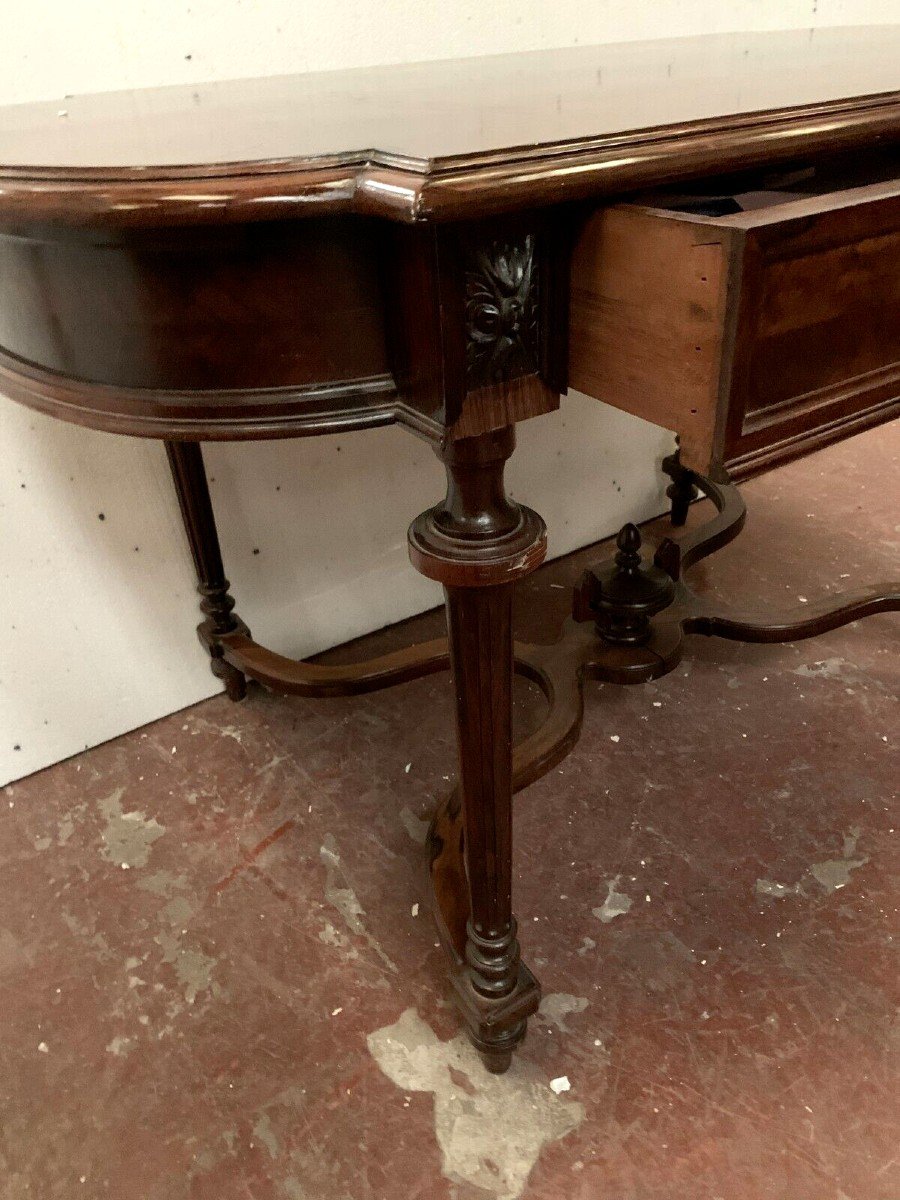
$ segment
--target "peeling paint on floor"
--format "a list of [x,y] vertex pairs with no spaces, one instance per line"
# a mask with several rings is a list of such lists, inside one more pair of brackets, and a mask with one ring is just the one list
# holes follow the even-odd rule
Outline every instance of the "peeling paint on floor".
[[584,1012],[590,1001],[585,997],[580,997],[564,993],[550,993],[544,995],[541,1001],[537,1015],[538,1020],[542,1020],[553,1025],[560,1031],[568,1034],[572,1031],[565,1018],[570,1015]]
[[810,868],[810,872],[816,880],[826,891],[833,892],[846,886],[850,881],[852,872],[867,864],[869,860],[868,856],[858,858],[854,856],[862,831],[860,826],[856,825],[843,837],[842,851],[843,859],[831,859],[813,864]]
[[368,1036],[369,1049],[383,1071],[400,1089],[433,1093],[435,1132],[442,1156],[442,1173],[454,1183],[472,1185],[497,1200],[518,1200],[543,1148],[574,1130],[584,1119],[583,1104],[559,1098],[550,1089],[548,1080],[541,1078],[523,1061],[518,1059],[508,1073],[499,1077],[486,1072],[477,1054],[463,1033],[443,1043],[413,1009],[407,1009],[396,1023],[377,1030]]
[[430,818],[421,818],[415,815],[407,805],[400,810],[400,819],[406,831],[414,842],[420,845],[425,845],[430,825]]
[[800,882],[790,885],[763,878],[757,878],[755,885],[755,890],[758,895],[780,899],[790,895],[803,895]]
[[154,939],[163,951],[162,962],[173,966],[180,986],[184,988],[184,998],[188,1005],[193,1005],[199,994],[213,987],[212,974],[217,962],[215,958],[196,948],[182,946],[180,935],[163,931]]
[[[811,864],[807,872],[826,892],[832,893],[843,888],[850,882],[852,873],[870,861],[868,857],[853,858],[861,832],[861,827],[853,826],[847,835],[843,837],[843,859],[829,859]],[[790,895],[803,896],[807,894],[803,886],[805,876],[792,885],[788,885],[766,879],[758,878],[755,885],[755,890],[758,895],[781,899]]]
[[264,1111],[259,1116],[253,1126],[253,1134],[267,1149],[272,1159],[277,1159],[279,1152],[279,1143],[271,1124],[269,1114]]
[[106,825],[101,834],[103,845],[100,855],[108,861],[126,869],[144,867],[148,861],[153,843],[165,834],[165,828],[155,818],[147,816],[138,810],[122,812],[121,799],[127,789],[120,787],[103,799],[98,800],[97,807],[106,820]]
[[616,876],[613,880],[607,881],[607,896],[602,905],[592,909],[592,914],[604,923],[609,923],[617,917],[627,914],[632,909],[632,899],[625,894],[617,890],[621,876]]

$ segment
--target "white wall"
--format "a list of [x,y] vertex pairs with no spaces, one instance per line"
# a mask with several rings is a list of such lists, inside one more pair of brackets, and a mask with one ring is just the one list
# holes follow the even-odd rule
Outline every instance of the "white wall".
[[[1,402],[0,418],[0,782],[9,781],[217,691],[193,632],[196,616],[193,576],[161,445],[80,430]],[[4,0],[0,12],[0,104],[125,87],[726,30],[861,24],[900,20],[897,0],[644,0],[624,5],[615,0],[457,0],[439,5],[418,0],[362,0],[353,4],[305,0],[157,0],[153,5],[114,0],[20,4]],[[406,524],[442,493],[442,472],[430,451],[413,436],[391,429],[315,440],[207,447],[207,461],[229,575],[243,616],[259,639],[286,653],[307,654],[439,603],[439,591],[410,569],[405,550]],[[671,444],[666,433],[575,395],[558,414],[524,423],[509,475],[513,492],[537,508],[548,521],[552,556],[609,533],[626,519],[644,519],[664,508],[658,462]]]
[[1,0],[0,103],[58,97],[68,93],[408,61],[594,43],[670,37],[700,33],[884,23],[900,21],[897,0],[625,0],[395,0],[156,0],[152,3],[118,0],[36,0],[28,5]]

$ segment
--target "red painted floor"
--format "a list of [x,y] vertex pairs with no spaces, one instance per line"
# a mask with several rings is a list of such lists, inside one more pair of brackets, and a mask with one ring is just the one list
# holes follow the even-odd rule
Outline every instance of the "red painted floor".
[[[524,955],[545,984],[545,1005],[509,1075],[488,1077],[459,1033],[426,905],[422,840],[435,797],[451,784],[454,758],[446,676],[438,676],[363,699],[312,702],[254,693],[239,707],[219,697],[4,789],[0,806],[0,1197],[148,1200],[892,1200],[900,1196],[897,1005],[900,617],[890,613],[796,646],[754,647],[693,638],[685,664],[661,682],[631,689],[592,685],[582,742],[564,765],[516,799],[517,904]],[[708,592],[773,607],[858,581],[900,576],[900,424],[894,423],[746,484],[750,516],[744,535],[692,576]],[[521,590],[518,629],[523,639],[550,640],[569,603],[568,588],[597,547],[547,567]],[[366,639],[362,654],[434,635],[442,618],[436,613]],[[524,728],[541,708],[524,684],[517,709]],[[333,656],[359,657],[359,644]]]

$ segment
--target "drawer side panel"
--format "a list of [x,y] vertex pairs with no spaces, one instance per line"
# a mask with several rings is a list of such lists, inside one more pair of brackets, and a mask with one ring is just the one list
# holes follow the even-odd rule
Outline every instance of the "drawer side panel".
[[685,223],[657,210],[620,206],[597,212],[588,219],[574,248],[571,279],[569,386],[680,434],[683,462],[705,473],[716,459],[719,436],[719,376],[725,336],[731,260],[737,238],[732,231],[694,221]]

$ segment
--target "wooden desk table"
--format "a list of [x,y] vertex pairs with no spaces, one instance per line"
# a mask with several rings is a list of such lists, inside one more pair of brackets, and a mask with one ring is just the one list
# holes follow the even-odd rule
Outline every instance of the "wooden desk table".
[[[796,639],[900,604],[897,585],[869,588],[783,618],[711,612],[684,584],[684,570],[738,533],[744,510],[726,467],[740,474],[895,416],[900,403],[900,27],[704,37],[81,97],[0,110],[0,391],[45,413],[107,431],[165,439],[199,579],[202,639],[231,698],[243,696],[247,677],[284,692],[324,695],[370,690],[450,666],[456,700],[460,784],[435,815],[430,846],[437,918],[450,957],[453,986],[474,1042],[490,1069],[504,1071],[539,1001],[539,984],[520,958],[512,907],[512,793],[556,764],[577,740],[585,676],[634,683],[663,674],[679,661],[686,632],[762,641]],[[287,661],[254,643],[227,590],[199,442],[315,435],[394,422],[431,442],[447,467],[447,497],[412,522],[408,537],[413,565],[445,586],[449,639],[348,669]],[[575,593],[573,615],[555,644],[513,647],[511,589],[543,559],[546,533],[540,515],[506,497],[502,477],[518,421],[553,412],[569,385],[679,432],[682,452],[666,460],[676,526],[699,486],[720,513],[700,532],[665,542],[645,561],[635,527],[622,530],[616,559],[587,574]],[[510,696],[514,668],[541,685],[550,703],[545,726],[513,752]]]

